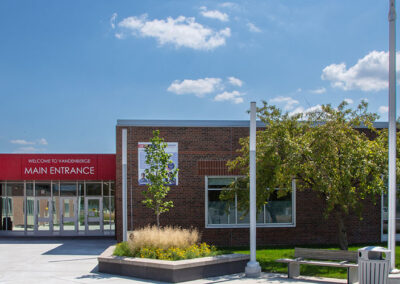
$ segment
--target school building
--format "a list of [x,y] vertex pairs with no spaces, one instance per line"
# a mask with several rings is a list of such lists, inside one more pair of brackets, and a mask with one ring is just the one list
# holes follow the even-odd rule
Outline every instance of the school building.
[[[160,130],[160,135],[168,144],[167,152],[172,154],[171,169],[179,167],[178,177],[173,181],[167,198],[173,201],[175,207],[160,216],[161,225],[168,225],[198,228],[202,235],[202,240],[219,246],[230,246],[247,245],[249,241],[249,217],[237,209],[237,197],[228,204],[218,198],[222,189],[239,176],[239,172],[229,172],[225,162],[236,157],[240,138],[249,136],[249,121],[177,120],[118,120],[116,128],[116,154],[0,154],[0,236],[115,236],[118,241],[122,240],[123,213],[126,214],[128,231],[150,224],[155,224],[155,214],[142,204],[142,192],[146,187],[146,181],[142,174],[146,168],[144,150],[153,135],[153,130]],[[282,198],[274,193],[257,217],[257,245],[284,244],[320,244],[337,242],[337,224],[334,217],[323,218],[324,203],[315,193],[308,191],[296,191],[296,185],[294,181],[291,192]],[[363,243],[384,241],[387,237],[387,206],[384,196],[376,206],[367,200],[362,220],[352,215],[347,221],[349,243]],[[376,123],[377,128],[386,128],[388,123]],[[127,192],[125,201],[122,194],[123,181]],[[123,151],[123,132],[126,137],[126,150]],[[126,181],[122,176],[126,169]],[[262,128],[262,123],[258,122],[258,127]],[[125,170],[123,166],[124,158],[126,163]]]

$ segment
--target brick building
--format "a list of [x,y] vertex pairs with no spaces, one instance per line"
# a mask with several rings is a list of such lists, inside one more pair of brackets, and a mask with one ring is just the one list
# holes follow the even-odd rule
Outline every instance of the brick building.
[[[116,154],[0,154],[0,235],[39,236],[116,236],[118,242],[122,240],[123,220],[126,220],[128,231],[150,224],[155,224],[155,214],[142,204],[142,192],[145,188],[142,174],[144,170],[144,148],[153,136],[153,130],[159,130],[161,135],[169,144],[175,166],[179,168],[178,176],[167,198],[174,202],[174,208],[160,216],[161,225],[169,225],[199,228],[204,241],[221,246],[247,245],[249,241],[248,216],[236,209],[237,199],[225,203],[218,198],[222,188],[238,177],[239,172],[229,172],[225,163],[236,157],[240,138],[249,136],[249,121],[198,121],[118,120],[116,128]],[[268,203],[257,216],[257,241],[258,245],[283,244],[337,243],[337,224],[333,217],[323,218],[324,204],[314,193],[308,191],[298,192],[294,181],[291,192],[282,198],[273,193]],[[376,206],[366,201],[363,221],[352,215],[347,221],[349,243],[379,242],[387,239],[387,210],[383,198]],[[123,218],[123,132],[126,133],[126,218]],[[387,127],[387,123],[377,123],[376,128]]]
[[[160,216],[161,225],[175,225],[185,227],[196,227],[201,231],[203,240],[217,245],[230,246],[244,245],[249,243],[248,218],[235,208],[236,200],[226,209],[228,205],[218,199],[221,188],[237,177],[238,172],[229,172],[225,163],[237,155],[236,151],[239,147],[239,138],[249,136],[249,121],[162,121],[140,120],[119,120],[116,129],[116,235],[118,240],[122,240],[122,130],[127,130],[127,231],[155,222],[154,213],[142,205],[143,198],[141,193],[146,187],[139,184],[140,161],[138,145],[142,142],[148,142],[153,135],[153,130],[160,130],[160,135],[167,142],[178,144],[179,178],[178,185],[172,185],[168,198],[174,202],[174,208]],[[324,204],[313,192],[297,192],[294,183],[291,194],[282,198],[273,197],[257,217],[257,244],[304,244],[337,243],[337,225],[333,216],[327,219],[323,217]],[[349,243],[378,242],[384,239],[383,228],[385,214],[381,214],[381,204],[374,205],[367,201],[362,221],[352,215],[347,221]],[[387,127],[384,123],[376,127]]]

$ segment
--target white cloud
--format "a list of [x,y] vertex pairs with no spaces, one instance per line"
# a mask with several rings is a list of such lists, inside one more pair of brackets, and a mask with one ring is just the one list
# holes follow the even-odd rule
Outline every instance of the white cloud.
[[45,138],[41,138],[34,141],[30,141],[22,139],[18,139],[10,140],[10,143],[13,144],[22,146],[22,147],[17,148],[17,150],[13,152],[18,153],[22,153],[37,152],[42,150],[44,149],[39,149],[34,146],[35,145],[40,145],[44,146],[49,144]]
[[299,113],[307,114],[307,113],[320,110],[322,109],[321,105],[318,104],[318,105],[313,106],[306,109],[304,107],[300,106],[296,108],[296,109],[289,113],[290,116],[292,116]]
[[380,106],[378,109],[378,111],[382,114],[388,113],[388,106]]
[[186,79],[182,81],[175,80],[168,88],[167,90],[176,94],[180,95],[189,94],[193,94],[199,97],[203,97],[205,95],[216,91],[221,88],[221,78],[205,78],[201,79],[194,80]]
[[[347,68],[345,63],[336,64],[332,64],[324,68],[322,72],[321,79],[331,81],[331,86],[345,90],[359,89],[363,91],[379,91],[387,88],[388,84],[388,52],[380,51],[372,51],[361,59],[353,66]],[[397,70],[400,66],[399,61],[397,63]],[[399,73],[397,79],[399,79],[400,74]],[[396,54],[399,56],[400,52]]]
[[236,90],[230,90],[232,86],[236,87],[240,87],[243,85],[243,81],[235,77],[231,76],[225,81],[220,78],[208,78],[193,80],[189,79],[181,80],[175,80],[167,89],[167,91],[180,95],[189,94],[193,94],[198,97],[203,97],[209,94],[214,94],[215,96],[213,100],[216,101],[230,101],[236,104],[243,103],[243,98],[244,94]]
[[243,97],[242,99],[243,94],[237,91],[228,92],[226,91],[222,93],[215,96],[214,101],[230,101],[235,104],[243,103]]
[[110,19],[110,24],[112,29],[115,29],[115,26],[117,15],[118,17],[117,13],[113,13],[113,14]]
[[38,144],[41,145],[48,145],[48,143],[46,139],[44,138],[42,138],[38,140]]
[[347,98],[343,100],[349,104],[353,104],[354,102],[352,99],[348,98]]
[[230,84],[234,86],[240,87],[244,84],[243,83],[240,79],[233,77],[228,77],[228,80]]
[[28,141],[23,139],[14,139],[16,140],[11,140],[10,143],[20,145],[33,145],[36,143],[32,141]]
[[304,109],[301,105],[300,107],[297,107],[297,108],[288,114],[291,116],[292,116],[296,114],[303,113],[304,113]]
[[311,93],[316,94],[321,94],[326,93],[326,88],[322,87],[321,88],[313,89],[315,90],[310,90]]
[[[180,16],[175,19],[169,16],[166,20],[160,19],[148,20],[146,14],[139,17],[127,17],[117,24],[121,28],[130,31],[132,35],[136,36],[151,37],[156,38],[160,45],[171,44],[177,47],[185,47],[197,50],[211,50],[226,44],[226,39],[230,37],[231,33],[230,28],[225,28],[218,31],[205,27],[194,20],[196,18]],[[117,38],[121,38],[121,36],[117,36]]]
[[16,149],[16,150],[12,152],[15,153],[34,153],[42,151],[42,150],[37,148],[33,146],[26,146],[24,147],[20,147]]
[[250,32],[257,33],[263,32],[261,30],[261,29],[254,24],[250,22],[246,24],[248,25],[247,26]]
[[322,108],[322,106],[318,104],[318,105],[313,106],[306,109],[305,112],[305,113],[321,110]]
[[287,97],[279,96],[270,100],[271,103],[285,103],[284,110],[292,110],[295,106],[296,105],[300,102],[290,97]]
[[225,2],[218,5],[221,7],[228,8],[236,8],[239,6],[235,3],[229,2]]
[[208,9],[204,6],[203,6],[200,8],[201,12],[200,12],[203,17],[220,20],[220,21],[225,22],[229,21],[229,16],[225,13],[221,12],[217,10],[206,10]]

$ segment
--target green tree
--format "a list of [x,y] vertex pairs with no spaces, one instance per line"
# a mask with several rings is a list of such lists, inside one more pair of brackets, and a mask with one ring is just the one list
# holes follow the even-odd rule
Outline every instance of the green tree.
[[149,183],[146,186],[146,190],[142,192],[145,198],[142,202],[145,206],[153,210],[156,216],[157,227],[160,228],[160,223],[159,219],[161,214],[168,211],[173,207],[173,201],[164,201],[170,189],[169,184],[176,179],[176,177],[179,169],[175,168],[169,171],[168,166],[172,162],[171,157],[172,155],[165,152],[167,145],[163,138],[159,137],[159,130],[155,130],[151,139],[151,143],[145,148],[146,158],[146,163],[149,167],[145,171],[145,177]]
[[[291,191],[292,172],[285,176],[288,169],[284,167],[291,155],[299,154],[301,149],[300,138],[308,128],[306,124],[301,124],[297,121],[301,118],[301,114],[291,116],[287,113],[284,114],[277,108],[264,102],[264,106],[258,109],[258,117],[265,125],[265,129],[257,131],[257,137],[256,141],[257,147],[256,169],[257,183],[257,208],[260,210],[277,187],[278,189],[278,198],[287,194]],[[238,151],[240,155],[235,159],[228,162],[228,166],[231,170],[238,169],[244,177],[238,179],[227,189],[222,192],[221,199],[229,201],[235,199],[236,194],[238,198],[238,210],[247,214],[249,207],[249,137],[239,139],[241,147]]]
[[[363,102],[354,110],[349,109],[346,102],[341,103],[336,109],[327,104],[318,109],[308,113],[291,116],[264,102],[264,106],[258,110],[258,116],[265,124],[265,129],[257,132],[257,204],[259,209],[271,193],[268,189],[281,188],[280,194],[290,191],[291,179],[297,179],[297,190],[314,190],[322,199],[325,206],[325,218],[332,214],[337,222],[339,247],[346,250],[348,246],[347,237],[346,218],[353,212],[361,218],[363,201],[367,199],[375,200],[384,190],[384,181],[381,176],[386,173],[387,161],[387,152],[384,146],[383,139],[371,139],[363,132],[354,128],[363,124],[372,135],[379,138],[379,133],[373,126],[373,121],[377,120],[377,115],[367,111],[367,103]],[[239,208],[248,208],[248,186],[248,137],[240,141],[241,147],[239,157],[229,163],[230,169],[242,169],[245,178],[231,185],[231,190],[225,190],[222,198],[227,198],[234,193],[238,194]]]

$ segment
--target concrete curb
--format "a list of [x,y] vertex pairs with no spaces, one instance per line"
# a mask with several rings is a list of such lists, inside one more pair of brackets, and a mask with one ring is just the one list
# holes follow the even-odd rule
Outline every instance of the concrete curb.
[[115,246],[109,246],[98,258],[99,268],[99,272],[129,276],[146,279],[150,279],[160,281],[171,282],[175,283],[209,277],[220,276],[230,274],[240,273],[244,271],[246,265],[249,260],[249,255],[237,254],[222,255],[185,260],[171,261],[151,259],[113,256]]

